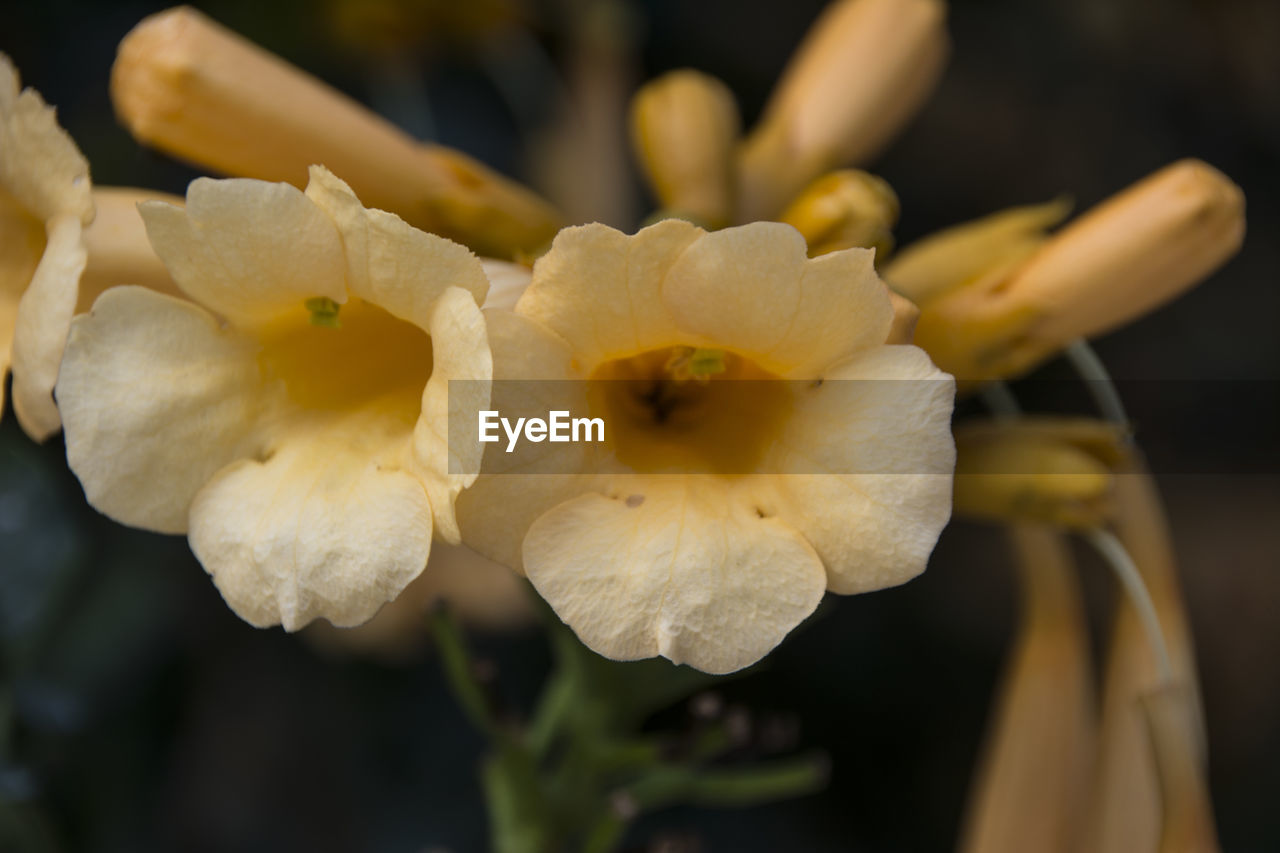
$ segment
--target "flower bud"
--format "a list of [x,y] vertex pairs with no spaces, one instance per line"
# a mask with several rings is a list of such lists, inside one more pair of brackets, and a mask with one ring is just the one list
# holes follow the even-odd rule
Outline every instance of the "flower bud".
[[1008,522],[1043,522],[1074,529],[1098,527],[1113,513],[1114,468],[1126,458],[1125,436],[1119,428],[1101,421],[1048,418],[1023,418],[1011,421],[995,421],[963,426],[956,430],[957,456],[954,505],[956,514]]
[[842,0],[831,5],[818,20],[792,60],[766,108],[762,120],[745,142],[739,158],[739,222],[776,216],[796,194],[822,173],[838,167],[863,163],[876,154],[917,111],[938,80],[948,51],[945,4],[936,0]]
[[175,295],[180,293],[149,242],[137,205],[142,201],[155,200],[182,206],[185,199],[163,193],[129,188],[97,187],[92,192],[97,215],[83,234],[87,252],[87,264],[81,277],[77,313],[87,311],[106,288],[118,285],[139,285]]
[[946,229],[919,240],[897,253],[885,269],[885,278],[895,290],[920,305],[952,289],[977,283],[980,278],[1006,275],[1022,263],[1048,240],[1047,230],[1061,223],[1069,213],[1070,203],[1063,198],[1048,203],[1014,208]]
[[1141,698],[1143,717],[1150,739],[1159,783],[1161,812],[1160,853],[1211,853],[1219,849],[1212,807],[1208,791],[1196,692],[1180,685],[1172,684],[1152,691]]
[[811,257],[846,248],[859,247],[876,249],[878,260],[887,255],[893,247],[892,229],[900,215],[898,199],[889,184],[881,178],[859,170],[842,170],[825,175],[813,183],[787,207],[779,219],[796,227],[806,239]]
[[1096,715],[1088,631],[1078,577],[1065,536],[1045,525],[1020,524],[1009,527],[1021,598],[1019,625],[992,707],[990,726],[967,811],[960,850],[987,853],[1072,850],[1079,813],[1086,792],[1096,732]]
[[1109,331],[1167,302],[1212,272],[1238,250],[1244,234],[1244,198],[1239,188],[1217,170],[1197,160],[1184,160],[1162,169],[1077,219],[1014,269],[981,276],[922,301],[916,342],[927,350],[938,365],[962,380],[983,381],[1022,374],[1075,340]]
[[645,85],[634,97],[631,107],[631,132],[634,149],[655,195],[664,208],[688,214],[712,227],[727,225],[733,213],[733,182],[731,154],[740,133],[741,122],[733,95],[719,80],[695,71],[682,70],[667,74]]
[[494,173],[463,154],[441,146],[420,144],[380,117],[307,74],[184,6],[147,17],[123,39],[112,73],[111,92],[118,115],[137,139],[171,154],[225,174],[306,185],[309,165],[322,163],[349,183],[365,204],[397,213],[414,226],[454,237],[485,253],[508,255],[517,248],[530,249],[548,240],[559,226],[558,214],[532,192]]

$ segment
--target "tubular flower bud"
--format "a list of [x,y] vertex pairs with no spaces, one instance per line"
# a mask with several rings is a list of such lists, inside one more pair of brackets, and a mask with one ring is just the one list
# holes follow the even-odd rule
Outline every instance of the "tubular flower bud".
[[795,226],[806,239],[811,257],[843,249],[859,247],[876,249],[877,260],[881,260],[894,248],[892,229],[897,222],[900,210],[897,196],[887,182],[878,177],[859,170],[842,170],[824,176],[813,183],[786,208],[779,220]]
[[886,280],[895,290],[918,304],[934,299],[955,288],[977,284],[988,277],[1003,277],[1018,267],[1048,240],[1048,229],[1060,224],[1070,212],[1070,204],[1065,199],[1042,204],[1014,208],[946,229],[922,239],[899,251],[885,269]]
[[183,198],[162,193],[130,188],[99,188],[92,190],[96,213],[94,220],[83,234],[89,258],[81,278],[77,314],[89,310],[96,298],[108,287],[125,284],[141,285],[151,289],[176,295],[181,295],[147,238],[145,226],[137,205],[145,201],[160,201],[180,206],[186,203]]
[[1149,735],[1159,782],[1161,805],[1160,853],[1211,853],[1220,849],[1206,778],[1203,750],[1199,748],[1201,737],[1196,693],[1179,685],[1168,685],[1144,695],[1141,700],[1143,718]]
[[990,729],[970,800],[961,850],[985,853],[1019,853],[1030,850],[1059,853],[1075,850],[1079,811],[1084,801],[1097,727],[1088,632],[1076,570],[1064,537],[1050,527],[1026,524],[1009,528],[1021,593],[1021,624],[1007,661],[991,716]]
[[1094,528],[1108,519],[1113,512],[1114,468],[1126,458],[1125,435],[1118,427],[1099,421],[1044,418],[989,422],[957,428],[957,462],[954,506],[957,514],[1009,522],[1043,522],[1069,528]]
[[876,154],[916,112],[937,83],[948,51],[945,4],[936,0],[844,0],[833,4],[821,16],[791,62],[766,109],[763,118],[744,143],[739,159],[739,221],[772,218],[811,181],[832,168],[863,163]]
[[135,137],[168,153],[226,174],[306,186],[309,165],[320,163],[345,179],[371,206],[395,212],[417,227],[450,236],[482,252],[505,255],[544,244],[560,225],[557,213],[536,195],[456,151],[441,146],[421,144],[350,99],[186,6],[147,17],[123,39],[112,73],[111,92],[119,116]]
[[1166,167],[1081,216],[1021,263],[1005,269],[997,268],[920,301],[921,313],[916,340],[944,368],[962,380],[984,381],[1022,374],[1078,338],[1104,333],[1138,317],[1181,293],[1208,275],[1238,250],[1244,234],[1244,198],[1239,188],[1218,171],[1198,160],[1184,160]]
[[[1160,723],[1144,717],[1138,705],[1162,683],[1158,665],[1135,608],[1125,599],[1118,604],[1106,658],[1098,759],[1081,849],[1106,853],[1157,848],[1161,838],[1161,791],[1167,771],[1159,751],[1171,749],[1168,738],[1151,730]],[[1116,476],[1117,534],[1132,557],[1153,602],[1170,657],[1172,680],[1183,697],[1177,700],[1190,719],[1180,726],[1183,748],[1203,767],[1206,749],[1193,642],[1181,592],[1170,533],[1156,485],[1140,458],[1134,458]],[[1153,743],[1163,736],[1164,746]]]
[[741,122],[733,95],[719,80],[693,70],[682,70],[667,74],[645,85],[634,97],[631,108],[631,130],[633,146],[651,187],[663,207],[689,215],[714,227],[726,225],[732,217],[734,201],[732,165],[732,153],[739,137]]

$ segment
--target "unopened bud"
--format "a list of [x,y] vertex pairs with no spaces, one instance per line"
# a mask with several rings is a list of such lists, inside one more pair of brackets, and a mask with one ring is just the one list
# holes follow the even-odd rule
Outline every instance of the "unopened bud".
[[946,229],[919,240],[901,250],[885,268],[885,278],[895,290],[919,304],[923,304],[955,288],[980,284],[980,280],[990,276],[1004,277],[1023,263],[1048,240],[1048,230],[1062,222],[1070,212],[1070,203],[1063,198],[1044,204],[1013,208]]
[[421,144],[349,98],[189,8],[179,7],[146,18],[123,39],[112,73],[111,92],[118,115],[137,139],[171,154],[222,173],[306,186],[309,165],[322,164],[347,181],[365,204],[396,213],[415,226],[458,239],[481,252],[506,255],[517,249],[532,249],[549,239],[560,225],[556,211],[530,191],[502,177],[460,153],[441,146]]
[[1244,234],[1244,198],[1239,188],[1215,169],[1197,160],[1184,160],[1165,168],[1081,216],[1014,269],[998,275],[988,275],[922,302],[916,340],[942,368],[961,380],[980,381],[1020,375],[1077,339],[1107,332],[1170,300],[1208,275],[1238,250]]
[[916,112],[937,83],[948,51],[945,4],[937,0],[839,0],[821,16],[794,57],[766,109],[763,118],[744,143],[739,162],[739,221],[773,218],[814,178],[834,168],[864,163],[877,153]]
[[851,169],[830,173],[815,181],[788,206],[779,219],[796,227],[806,239],[811,257],[847,248],[858,247],[875,249],[879,261],[893,249],[892,228],[896,225],[900,209],[897,197],[887,181],[866,172]]
[[1113,514],[1114,470],[1127,456],[1125,435],[1120,429],[1102,421],[1027,418],[1010,421],[996,421],[957,428],[957,464],[955,480],[955,513],[1003,522],[1043,522],[1074,529],[1098,527]]
[[153,191],[127,188],[97,187],[92,192],[97,215],[83,234],[87,252],[87,264],[81,277],[77,313],[87,311],[106,288],[119,285],[139,285],[175,295],[180,294],[163,264],[152,249],[137,204],[147,200],[157,200],[180,206],[186,204],[183,198]]
[[683,70],[667,74],[641,88],[631,103],[631,134],[634,148],[654,193],[663,207],[688,214],[716,228],[727,224],[732,216],[734,203],[732,153],[740,132],[740,119],[733,95],[723,83],[697,71]]

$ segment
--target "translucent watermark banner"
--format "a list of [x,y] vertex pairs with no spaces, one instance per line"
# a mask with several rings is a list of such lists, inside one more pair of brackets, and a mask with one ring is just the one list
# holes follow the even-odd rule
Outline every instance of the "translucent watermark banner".
[[[605,470],[656,474],[777,475],[948,474],[952,461],[938,437],[951,435],[951,380],[830,379],[826,380],[606,380],[454,380],[449,383],[449,471],[456,474],[559,475]],[[1280,472],[1280,382],[1269,380],[1135,380],[1114,383],[1128,414],[1127,425],[1116,429],[1121,449],[1136,440],[1153,472],[1171,474],[1252,474]],[[1095,387],[1078,380],[1032,380],[1014,386],[1029,419],[1095,419]],[[1055,474],[1043,454],[993,454],[984,474]],[[976,394],[959,401],[954,425],[961,436],[976,423],[995,419]],[[1019,440],[996,432],[992,441]],[[1055,440],[1051,429],[1039,438]],[[1072,441],[1069,429],[1060,440]]]

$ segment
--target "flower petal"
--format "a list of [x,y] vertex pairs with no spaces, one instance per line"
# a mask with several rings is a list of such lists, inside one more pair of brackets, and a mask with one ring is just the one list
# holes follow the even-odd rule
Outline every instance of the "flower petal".
[[599,223],[564,229],[557,236],[550,251],[535,263],[532,282],[517,304],[517,313],[538,320],[567,341],[587,373],[604,361],[685,342],[661,301],[662,281],[678,256],[705,232],[683,220],[666,219],[629,236]]
[[758,661],[818,606],[826,582],[819,557],[794,529],[778,519],[761,518],[744,505],[727,499],[714,488],[689,479],[639,478],[611,497],[593,493],[579,496],[552,509],[532,524],[524,544],[525,570],[537,590],[588,646],[609,658],[629,660],[660,655],[711,673],[729,673]]
[[49,223],[48,240],[42,257],[18,305],[12,347],[13,397],[14,410],[20,424],[28,435],[38,441],[43,441],[59,429],[61,422],[53,393],[71,320],[76,306],[79,278],[85,266],[87,257],[82,238],[81,221],[73,215],[58,216]]
[[412,227],[394,214],[364,207],[347,185],[322,166],[312,166],[306,195],[331,218],[341,235],[345,251],[348,285],[351,292],[424,329],[428,328],[435,302],[448,287],[459,287],[469,292],[477,303],[483,302],[489,284],[478,258],[462,245]]
[[19,76],[7,56],[0,54],[0,188],[8,192],[41,221],[47,221],[62,215],[72,215],[86,226],[93,216],[88,164],[68,134],[58,125],[54,109],[46,105],[40,95],[30,88],[19,93]]
[[356,625],[371,619],[381,605],[394,598],[421,572],[428,560],[432,534],[431,507],[421,483],[409,473],[385,465],[355,444],[368,425],[354,422],[291,436],[267,461],[241,460],[222,469],[195,498],[190,511],[190,542],[193,552],[211,576],[232,610],[258,628],[281,623],[287,631],[297,630],[316,618],[326,618],[338,627]]
[[[950,425],[955,382],[932,365],[924,351],[912,346],[886,346],[870,350],[827,372],[824,383],[799,400],[769,464],[770,470],[825,473],[797,473],[766,479],[777,492],[761,499],[765,515],[777,515],[801,532],[821,557],[828,573],[828,588],[837,593],[863,592],[903,583],[922,572],[940,532],[950,518],[955,450]],[[853,379],[857,386],[842,385]]]
[[[414,454],[423,469],[423,483],[428,495],[438,535],[445,541],[457,545],[461,540],[454,509],[455,500],[460,492],[475,481],[480,468],[482,450],[480,445],[462,441],[450,442],[450,434],[461,435],[477,421],[478,413],[489,406],[493,365],[483,316],[471,292],[450,286],[436,302],[428,325],[433,347],[433,369],[422,396],[422,412],[414,429]],[[450,380],[459,381],[451,387]]]
[[759,222],[706,234],[690,246],[671,267],[662,290],[662,299],[682,331],[750,357],[765,369],[784,376],[817,376],[820,369],[856,351],[885,343],[893,320],[893,309],[886,286],[875,275],[872,250],[851,249],[830,253],[809,261],[805,241],[793,227],[779,223]]
[[[581,478],[576,474],[585,467],[586,445],[579,443],[524,442],[507,454],[503,443],[486,444],[480,477],[457,498],[457,514],[464,542],[481,554],[518,571],[522,570],[521,544],[530,525],[547,510],[583,491]],[[585,411],[584,382],[564,381],[582,379],[572,365],[573,357],[564,342],[541,325],[522,316],[501,310],[484,311],[493,359],[493,394],[489,408],[502,412],[564,411]]]
[[241,327],[265,324],[294,312],[303,312],[305,300],[322,296],[344,304],[347,298],[342,240],[329,217],[300,191],[289,185],[245,179],[214,180],[200,177],[189,186],[186,209],[160,202],[145,202],[139,206],[152,245],[179,287],[190,297]]
[[488,258],[482,258],[481,263],[489,283],[489,290],[483,304],[486,309],[494,308],[511,311],[531,282],[531,270],[524,265]]
[[239,458],[255,455],[259,446],[251,431],[263,402],[253,342],[222,329],[207,311],[186,301],[133,286],[106,290],[90,311],[72,323],[56,391],[64,423],[68,462],[82,483],[91,506],[122,523],[167,533],[186,532],[189,507],[199,489],[222,467]]

